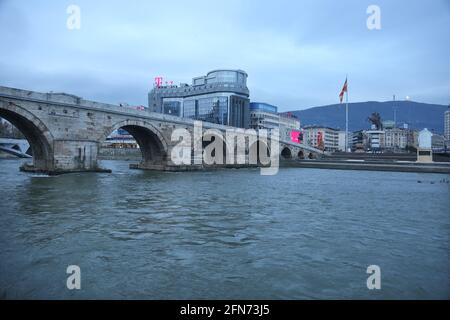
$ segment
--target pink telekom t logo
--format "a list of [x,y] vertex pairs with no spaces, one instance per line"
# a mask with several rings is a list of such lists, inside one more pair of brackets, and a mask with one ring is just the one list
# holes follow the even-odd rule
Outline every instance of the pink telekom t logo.
[[160,87],[163,82],[163,77],[157,76],[159,77],[156,77],[154,78],[156,87]]

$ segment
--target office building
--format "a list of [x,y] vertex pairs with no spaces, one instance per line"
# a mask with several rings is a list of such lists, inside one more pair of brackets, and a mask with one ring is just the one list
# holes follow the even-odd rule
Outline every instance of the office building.
[[291,141],[292,133],[294,131],[299,132],[300,128],[300,120],[290,112],[286,112],[288,113],[280,113],[279,116],[279,122],[280,140],[283,141]]
[[320,126],[308,126],[303,128],[304,139],[306,143],[316,148],[326,151],[331,152],[335,152],[339,150],[339,130],[333,128]]
[[386,129],[385,132],[385,142],[384,147],[386,150],[397,151],[406,149],[411,140],[412,131],[408,129],[398,128],[394,128],[390,129]]
[[385,146],[385,131],[383,130],[372,129],[370,130],[365,131],[365,133],[367,137],[368,151],[375,152],[381,152],[382,150]]
[[269,133],[275,128],[279,129],[280,139],[282,141],[291,141],[291,135],[293,131],[299,132],[300,128],[300,121],[295,116],[290,113],[277,113],[278,107],[266,103],[258,102],[251,102],[250,105],[250,123],[249,127],[257,130],[262,129],[266,129]]
[[149,110],[155,112],[220,124],[244,128],[248,128],[249,122],[249,91],[246,84],[247,74],[241,70],[223,70],[209,71],[206,76],[196,77],[192,79],[192,84],[168,85],[163,86],[157,82],[149,94]]
[[275,128],[279,128],[280,121],[279,120],[279,116],[277,111],[278,107],[265,103],[255,102],[251,102],[249,107],[250,111],[250,122],[249,127],[256,130],[261,129],[265,129],[269,131]]

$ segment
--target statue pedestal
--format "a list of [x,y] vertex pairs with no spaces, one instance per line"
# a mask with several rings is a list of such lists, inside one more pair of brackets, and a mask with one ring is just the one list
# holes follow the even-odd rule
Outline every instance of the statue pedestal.
[[432,155],[432,150],[428,148],[418,148],[417,151],[417,162],[420,163],[431,163],[433,162]]

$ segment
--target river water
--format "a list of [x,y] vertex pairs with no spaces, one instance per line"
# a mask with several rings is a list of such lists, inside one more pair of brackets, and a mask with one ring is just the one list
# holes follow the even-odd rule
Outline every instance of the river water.
[[[334,299],[338,298],[351,299],[450,298],[450,185],[440,180],[450,179],[450,175],[284,168],[276,176],[261,176],[258,169],[233,169],[204,172],[171,173],[130,170],[128,162],[104,161],[103,166],[113,169],[113,174],[95,173],[70,174],[53,177],[19,172],[20,160],[0,160],[0,299],[28,298],[77,299],[83,298],[144,299]],[[368,265],[379,265],[381,272],[381,290],[369,290],[366,285]],[[66,267],[77,264],[81,270],[81,290],[68,290]]]

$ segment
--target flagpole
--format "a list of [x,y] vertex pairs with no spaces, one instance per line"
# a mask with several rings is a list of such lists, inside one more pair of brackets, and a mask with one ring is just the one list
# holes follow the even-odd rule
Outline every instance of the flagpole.
[[348,152],[348,77],[346,77],[347,88],[346,93],[346,130],[345,135],[346,133],[345,140],[345,152]]

